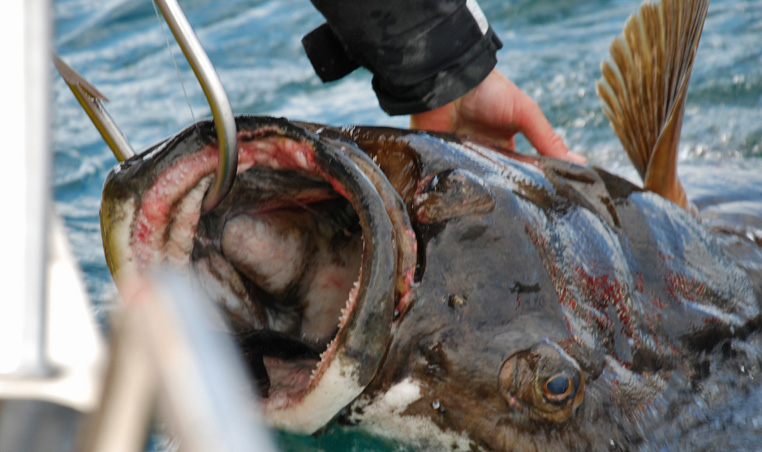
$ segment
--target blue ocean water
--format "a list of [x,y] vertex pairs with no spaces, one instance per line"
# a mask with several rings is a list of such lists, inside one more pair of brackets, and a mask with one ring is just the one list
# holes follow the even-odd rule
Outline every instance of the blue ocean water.
[[[300,44],[301,37],[323,21],[307,0],[188,0],[181,3],[226,87],[234,112],[280,116],[320,123],[407,126],[407,117],[389,117],[380,110],[370,87],[370,75],[362,69],[337,82],[323,85],[314,74]],[[594,164],[634,179],[635,175],[599,107],[594,86],[612,38],[619,34],[627,17],[639,7],[639,0],[480,0],[483,10],[505,45],[499,54],[498,68],[537,101],[572,150],[583,154]],[[136,149],[143,148],[210,114],[201,90],[168,31],[157,18],[151,0],[55,0],[55,51],[111,100],[106,107]],[[762,0],[716,0],[711,3],[691,82],[680,152],[681,167],[699,186],[711,179],[734,173],[757,174],[762,168]],[[98,219],[100,193],[104,179],[116,161],[63,82],[54,79],[54,180],[56,209],[64,219],[97,313],[108,313],[116,293],[103,256]],[[337,442],[347,450],[375,450],[382,446],[371,439],[333,432],[321,440],[285,437],[289,450],[338,450]],[[525,141],[519,140],[519,151],[533,152]],[[701,171],[720,167],[729,171]]]

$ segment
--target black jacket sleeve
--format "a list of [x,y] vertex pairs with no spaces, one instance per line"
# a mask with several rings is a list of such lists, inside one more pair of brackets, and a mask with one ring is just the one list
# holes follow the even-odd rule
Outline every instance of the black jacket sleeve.
[[431,110],[458,98],[480,83],[496,65],[496,51],[503,46],[490,27],[475,0],[311,0],[328,22],[309,33],[302,41],[306,52],[317,73],[323,81],[337,80],[362,65],[374,73],[373,86],[382,108],[390,115],[411,114]]

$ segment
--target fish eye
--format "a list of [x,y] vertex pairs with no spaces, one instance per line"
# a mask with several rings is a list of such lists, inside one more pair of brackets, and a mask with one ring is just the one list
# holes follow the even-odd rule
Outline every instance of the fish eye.
[[542,388],[544,397],[549,401],[553,403],[561,403],[566,401],[566,400],[574,395],[575,389],[571,378],[564,373],[563,373],[550,377],[544,384]]
[[515,421],[520,422],[523,418],[560,423],[567,421],[582,403],[585,395],[585,376],[576,361],[568,355],[557,345],[548,341],[542,341],[530,349],[517,352],[504,361],[498,377],[498,389],[515,416]]

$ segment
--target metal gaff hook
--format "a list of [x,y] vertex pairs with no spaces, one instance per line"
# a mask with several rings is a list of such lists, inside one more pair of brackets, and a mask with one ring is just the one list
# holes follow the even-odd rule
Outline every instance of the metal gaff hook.
[[104,107],[102,103],[109,100],[83,77],[62,60],[59,56],[53,53],[52,58],[56,69],[67,84],[99,132],[106,143],[111,149],[118,161],[121,162],[132,157],[135,153],[128,141],[122,133]]
[[219,159],[214,181],[204,197],[202,204],[202,213],[207,212],[217,206],[230,191],[237,172],[238,157],[237,131],[234,117],[230,103],[219,78],[211,62],[205,52],[177,1],[173,0],[155,0],[157,5],[195,74],[210,105],[218,137]]

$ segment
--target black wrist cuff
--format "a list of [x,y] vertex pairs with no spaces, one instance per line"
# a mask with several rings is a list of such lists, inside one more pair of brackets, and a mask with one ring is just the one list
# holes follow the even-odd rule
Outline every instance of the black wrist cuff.
[[328,82],[337,80],[347,75],[361,66],[349,57],[340,40],[330,28],[329,24],[325,23],[304,36],[302,43],[306,53],[315,71],[323,82]]

